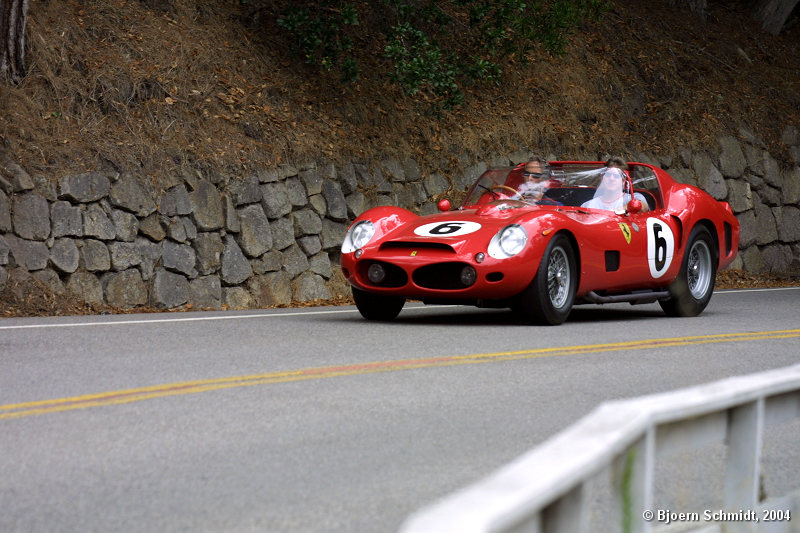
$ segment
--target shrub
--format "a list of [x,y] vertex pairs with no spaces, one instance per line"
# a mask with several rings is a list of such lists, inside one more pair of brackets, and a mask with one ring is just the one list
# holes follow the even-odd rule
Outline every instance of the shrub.
[[328,70],[338,69],[344,82],[358,79],[360,71],[353,49],[353,40],[346,34],[362,19],[383,21],[383,26],[375,28],[386,42],[381,57],[389,61],[392,80],[398,84],[406,94],[430,100],[435,107],[448,109],[463,103],[463,86],[473,83],[497,83],[502,79],[502,63],[512,58],[526,62],[539,45],[544,53],[562,54],[569,36],[580,23],[588,18],[598,18],[608,7],[607,0],[559,0],[530,2],[525,0],[382,0],[367,4],[359,4],[359,9],[372,11],[359,13],[355,5],[335,0],[322,0],[315,2],[294,3],[284,8],[278,23],[291,37],[292,49],[303,56],[305,61]]

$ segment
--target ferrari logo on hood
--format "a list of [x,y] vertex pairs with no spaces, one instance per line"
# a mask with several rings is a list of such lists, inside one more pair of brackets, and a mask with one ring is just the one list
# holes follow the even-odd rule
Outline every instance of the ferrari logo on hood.
[[625,223],[619,223],[619,226],[625,239],[627,244],[630,244],[632,235],[630,227]]

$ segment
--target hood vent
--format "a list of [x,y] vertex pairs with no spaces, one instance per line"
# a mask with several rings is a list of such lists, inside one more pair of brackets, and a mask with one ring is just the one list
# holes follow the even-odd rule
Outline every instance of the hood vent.
[[439,250],[455,254],[455,250],[449,245],[443,243],[427,241],[389,241],[381,244],[380,249],[385,250],[393,249],[396,250],[416,250],[429,249]]

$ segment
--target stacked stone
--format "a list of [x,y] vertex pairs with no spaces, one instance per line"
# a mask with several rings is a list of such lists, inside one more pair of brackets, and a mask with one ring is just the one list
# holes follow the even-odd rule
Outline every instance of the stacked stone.
[[[198,177],[185,177],[178,184],[158,194],[136,176],[92,172],[67,176],[54,185],[43,178],[31,177],[17,165],[4,160],[0,177],[0,290],[13,269],[29,272],[59,292],[69,290],[87,301],[121,307],[154,306],[158,307],[231,308],[267,307],[330,297],[338,255],[348,222],[367,209],[379,205],[397,205],[421,214],[436,212],[435,200],[447,191],[464,191],[485,169],[525,161],[527,150],[481,163],[464,162],[463,171],[451,177],[438,170],[424,176],[415,160],[385,160],[372,167],[358,163],[285,166],[217,184]],[[733,267],[756,273],[766,271],[785,274],[800,267],[800,135],[796,127],[788,127],[781,136],[790,159],[779,162],[755,136],[745,131],[719,139],[719,150],[713,153],[685,149],[675,156],[636,155],[633,159],[665,168],[679,181],[699,186],[717,199],[728,201],[741,224],[740,253]]]
[[313,170],[293,172],[288,168],[237,182],[226,195],[205,179],[191,179],[168,190],[156,204],[151,191],[132,175],[113,176],[95,172],[63,177],[57,186],[35,191],[31,178],[15,180],[11,197],[0,191],[0,281],[6,282],[9,267],[20,267],[50,285],[56,292],[71,291],[87,301],[122,307],[150,305],[169,309],[187,304],[200,308],[270,306],[331,296],[324,282],[333,276],[328,252],[339,248],[347,217],[345,200],[338,183]]
[[698,186],[717,199],[727,201],[740,223],[739,255],[731,267],[754,273],[769,272],[783,274],[800,270],[800,136],[796,127],[790,126],[783,131],[782,139],[791,158],[781,163],[768,151],[765,144],[749,131],[741,130],[738,137],[724,136],[718,139],[719,151],[714,153],[685,149],[675,157],[658,157],[641,153],[637,160],[663,166],[678,181]]
[[362,164],[345,164],[339,172],[333,164],[280,167],[222,185],[191,176],[159,195],[135,176],[93,172],[63,177],[55,186],[40,178],[36,183],[18,166],[11,181],[4,179],[0,193],[0,288],[6,284],[9,269],[17,268],[32,274],[58,292],[70,291],[86,301],[127,308],[149,305],[161,308],[177,308],[188,304],[195,308],[241,308],[268,307],[331,297],[330,282],[348,220],[374,205],[423,205],[431,194],[438,194],[449,188],[449,182],[440,175],[424,181],[416,162],[387,160],[373,170]]

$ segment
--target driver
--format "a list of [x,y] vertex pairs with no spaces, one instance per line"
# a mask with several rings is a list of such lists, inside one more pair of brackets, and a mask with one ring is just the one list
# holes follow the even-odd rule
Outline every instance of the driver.
[[529,203],[540,205],[563,205],[560,203],[544,196],[550,185],[551,170],[548,162],[539,156],[533,156],[527,162],[524,167],[522,174],[524,180],[517,189],[521,199]]

